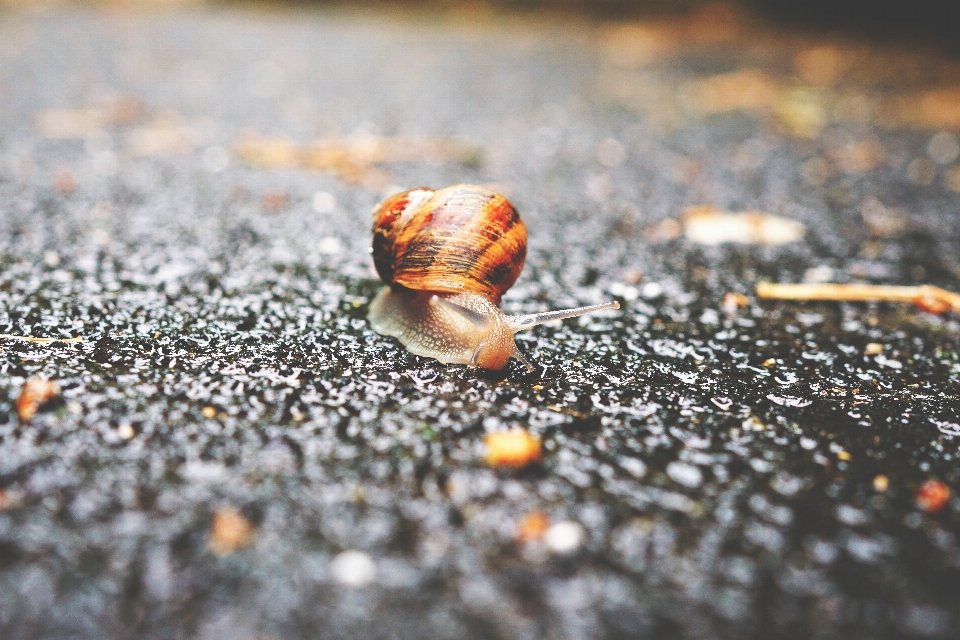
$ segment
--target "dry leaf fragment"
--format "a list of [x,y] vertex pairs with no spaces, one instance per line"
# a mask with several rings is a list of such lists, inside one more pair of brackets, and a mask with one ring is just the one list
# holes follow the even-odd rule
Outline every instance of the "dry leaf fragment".
[[208,548],[215,554],[219,556],[225,556],[250,543],[252,539],[254,528],[250,521],[237,510],[230,508],[221,508],[214,512],[208,544]]
[[380,188],[390,183],[390,176],[376,165],[397,162],[437,162],[454,161],[474,164],[479,158],[479,147],[463,139],[451,137],[389,137],[367,136],[351,138],[325,138],[308,145],[301,145],[283,138],[261,138],[255,134],[245,134],[236,145],[235,152],[241,159],[251,165],[265,167],[300,167],[332,172],[347,182]]
[[0,491],[0,511],[16,508],[22,505],[24,496],[23,493],[14,489],[4,489]]
[[53,178],[52,185],[57,191],[63,195],[68,195],[76,189],[77,185],[77,181],[71,172],[67,170],[58,171]]
[[868,196],[862,200],[859,206],[859,211],[870,236],[888,238],[896,237],[908,230],[908,220],[904,212],[896,208],[890,208],[884,205],[880,200],[873,196]]
[[549,526],[549,517],[543,511],[533,511],[524,515],[519,523],[517,533],[517,540],[522,543],[536,541],[542,539]]
[[911,126],[932,129],[960,129],[960,87],[947,87],[927,91],[918,95],[914,94],[902,96],[895,104],[893,108],[894,116],[894,124]]
[[688,109],[706,114],[722,113],[728,111],[762,111],[772,109],[777,103],[781,90],[780,85],[756,68],[708,77],[691,83],[682,94],[682,100]]
[[624,68],[639,68],[673,53],[679,43],[674,31],[662,24],[635,23],[633,24],[624,24],[611,28],[602,34],[601,44],[608,60],[613,65]]
[[114,94],[101,99],[96,105],[83,107],[47,109],[37,112],[34,117],[34,126],[42,137],[53,139],[82,139],[90,137],[107,128],[133,124],[141,118],[144,110],[140,100],[127,94]]
[[131,155],[144,157],[151,156],[178,155],[184,155],[192,152],[196,145],[196,134],[190,130],[182,123],[182,119],[178,113],[170,111],[161,114],[144,126],[136,128],[128,132],[126,136],[126,145]]
[[946,504],[950,496],[950,490],[945,484],[937,480],[926,480],[920,487],[916,496],[916,505],[922,510],[930,513],[934,513],[941,510]]
[[495,467],[522,467],[533,462],[538,462],[541,457],[541,442],[539,438],[520,428],[516,428],[508,431],[497,432],[487,434],[484,439],[486,447],[486,462]]
[[60,396],[60,388],[55,382],[39,377],[32,377],[25,382],[17,402],[17,408],[20,419],[24,422],[30,421],[44,404]]
[[267,192],[261,197],[261,201],[263,208],[270,212],[275,213],[279,212],[286,207],[289,201],[289,195],[284,191],[276,189]]
[[90,107],[88,108],[75,108],[49,109],[38,112],[34,117],[34,126],[42,137],[50,139],[82,139],[90,136],[104,128],[107,123],[106,114],[100,109]]
[[844,173],[850,175],[860,174],[876,168],[884,156],[884,150],[876,140],[866,140],[831,149],[828,154],[838,168]]
[[728,315],[734,314],[738,308],[747,306],[749,303],[749,299],[743,294],[735,292],[728,292],[721,301],[721,310]]
[[794,220],[757,211],[727,212],[711,205],[702,205],[689,208],[682,213],[685,237],[689,240],[698,244],[715,245],[730,242],[752,244],[780,245],[801,240],[805,234],[804,224]]

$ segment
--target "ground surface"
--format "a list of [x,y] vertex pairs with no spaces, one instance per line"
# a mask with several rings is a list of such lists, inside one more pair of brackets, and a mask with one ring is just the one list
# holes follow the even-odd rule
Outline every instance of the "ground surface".
[[[73,344],[0,340],[0,634],[5,638],[541,638],[957,637],[960,631],[960,499],[953,496],[939,512],[915,499],[922,482],[932,479],[960,491],[957,321],[906,305],[760,302],[752,295],[756,281],[861,281],[960,287],[960,174],[957,167],[958,65],[934,52],[764,27],[716,8],[693,18],[612,25],[484,13],[450,16],[231,9],[148,14],[63,8],[34,12],[0,9],[0,333],[85,339]],[[380,285],[369,263],[369,210],[392,188],[460,182],[493,183],[515,201],[531,232],[528,266],[501,306],[516,313],[620,299],[622,311],[522,334],[520,345],[540,367],[490,375],[413,356],[367,327],[365,307]],[[333,162],[329,171],[242,161],[236,145],[276,135],[303,145],[318,139],[424,135],[462,137],[481,151],[457,161]],[[681,213],[695,205],[761,210],[803,222],[806,238],[780,246],[698,244],[682,236]],[[519,471],[489,468],[483,460],[483,433],[524,427],[543,438],[543,462]],[[16,401],[27,378],[55,379],[62,394],[27,422],[18,417]]]

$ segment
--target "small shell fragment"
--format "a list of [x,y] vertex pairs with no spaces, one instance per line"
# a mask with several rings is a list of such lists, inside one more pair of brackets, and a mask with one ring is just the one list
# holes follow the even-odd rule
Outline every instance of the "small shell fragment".
[[519,468],[541,460],[541,442],[539,438],[520,428],[516,428],[508,431],[490,433],[485,436],[486,458],[487,463],[495,467],[512,467]]

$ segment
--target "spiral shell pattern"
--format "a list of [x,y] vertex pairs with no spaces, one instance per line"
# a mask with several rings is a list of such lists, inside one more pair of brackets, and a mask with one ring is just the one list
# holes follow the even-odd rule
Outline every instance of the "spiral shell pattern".
[[513,205],[500,194],[477,185],[457,185],[437,190],[417,188],[390,197],[374,210],[373,258],[378,273],[385,282],[416,290],[455,293],[477,293],[496,303],[518,277],[525,261],[527,236],[525,227]]

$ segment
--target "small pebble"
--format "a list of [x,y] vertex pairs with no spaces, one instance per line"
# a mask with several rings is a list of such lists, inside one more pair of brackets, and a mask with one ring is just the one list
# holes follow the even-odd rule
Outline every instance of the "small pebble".
[[684,486],[691,488],[699,487],[703,480],[703,475],[699,468],[693,465],[684,462],[674,461],[667,465],[666,471],[668,476],[676,482]]
[[369,555],[361,551],[355,550],[347,550],[337,555],[332,561],[331,570],[336,580],[350,587],[359,587],[369,584],[376,577],[377,569],[376,565]]
[[551,526],[547,529],[544,537],[547,547],[555,553],[562,554],[570,553],[576,550],[582,545],[584,534],[582,526],[575,522],[571,521],[562,521]]
[[335,209],[337,204],[336,199],[331,193],[324,191],[319,191],[314,194],[312,198],[312,208],[318,213],[325,214],[333,212]]
[[882,353],[883,349],[883,345],[878,343],[868,343],[864,350],[864,355],[876,355]]

